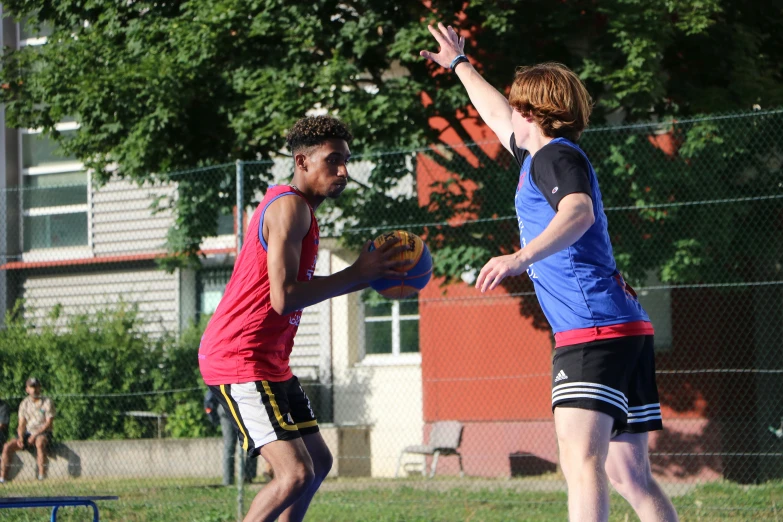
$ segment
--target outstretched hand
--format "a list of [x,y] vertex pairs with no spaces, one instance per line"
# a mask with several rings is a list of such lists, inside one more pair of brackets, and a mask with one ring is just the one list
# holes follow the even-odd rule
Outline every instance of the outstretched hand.
[[437,29],[431,25],[427,25],[429,30],[440,46],[440,51],[436,53],[424,50],[420,52],[421,56],[434,62],[443,67],[448,68],[456,57],[463,54],[464,45],[465,41],[463,37],[458,36],[455,31],[451,26],[446,27],[442,23],[438,23]]
[[480,273],[474,286],[482,292],[495,289],[506,277],[521,275],[527,268],[526,264],[519,260],[514,254],[495,257],[485,264]]

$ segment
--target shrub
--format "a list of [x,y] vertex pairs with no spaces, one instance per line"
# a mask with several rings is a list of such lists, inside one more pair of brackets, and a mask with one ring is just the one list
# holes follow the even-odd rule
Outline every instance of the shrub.
[[[144,332],[137,308],[121,303],[116,309],[70,317],[63,327],[57,307],[42,324],[34,325],[24,319],[17,308],[5,318],[5,329],[0,330],[0,394],[14,412],[24,395],[24,381],[33,374],[42,381],[44,394],[53,398],[57,412],[53,431],[57,440],[107,439],[153,437],[157,435],[157,424],[154,418],[128,416],[125,412],[142,411],[168,415],[167,432],[175,437],[196,437],[215,434],[215,429],[208,421],[201,406],[205,389],[198,370],[197,357],[198,343],[205,324],[192,325],[177,339],[169,335],[153,337]],[[11,430],[16,431],[16,416],[13,414]]]

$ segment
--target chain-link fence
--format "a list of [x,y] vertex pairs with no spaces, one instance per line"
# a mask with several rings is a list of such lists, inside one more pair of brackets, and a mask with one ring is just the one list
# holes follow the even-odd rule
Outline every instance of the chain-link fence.
[[[244,162],[164,175],[144,184],[115,179],[99,184],[71,164],[69,173],[31,141],[19,161],[21,186],[3,193],[0,298],[7,320],[0,334],[1,391],[9,409],[12,438],[26,377],[37,376],[57,409],[44,481],[38,483],[34,452],[20,451],[11,458],[8,479],[1,494],[125,493],[132,497],[158,484],[222,484],[224,465],[221,429],[206,416],[196,354],[201,329],[221,298],[239,244],[255,239],[242,237],[243,227],[269,184],[287,179],[292,169],[290,157],[274,162]],[[336,298],[305,310],[290,363],[306,388],[336,462],[325,488],[439,484],[447,488],[513,488],[519,491],[563,491],[551,410],[552,336],[526,277],[511,279],[493,293],[480,294],[471,287],[478,270],[491,256],[519,247],[513,200],[519,169],[496,141],[360,156],[348,168],[353,181],[342,197],[318,209],[322,233],[317,273],[325,276],[349,266],[362,242],[388,229],[406,229],[423,236],[432,250],[436,276],[417,298],[390,302],[369,291]],[[650,437],[654,472],[685,515],[704,508],[686,496],[713,483],[730,487],[711,501],[713,509],[762,517],[777,511],[775,501],[744,501],[745,486],[783,479],[783,123],[783,111],[758,112],[589,129],[580,142],[597,170],[618,266],[636,290],[655,325],[658,379],[665,429]],[[404,452],[407,446],[425,444],[446,421],[458,422],[454,456]],[[250,480],[264,483],[264,463]],[[435,482],[420,478],[432,471]]]

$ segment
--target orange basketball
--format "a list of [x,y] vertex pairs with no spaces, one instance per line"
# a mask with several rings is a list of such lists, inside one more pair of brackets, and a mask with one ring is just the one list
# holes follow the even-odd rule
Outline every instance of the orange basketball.
[[370,283],[371,287],[385,297],[392,299],[401,299],[409,297],[417,293],[429,282],[432,272],[432,259],[429,250],[420,237],[410,232],[398,230],[382,234],[373,241],[372,248],[377,248],[393,238],[398,238],[399,242],[394,245],[408,244],[410,248],[397,254],[394,259],[407,262],[394,269],[402,274],[398,277],[389,277],[381,278]]

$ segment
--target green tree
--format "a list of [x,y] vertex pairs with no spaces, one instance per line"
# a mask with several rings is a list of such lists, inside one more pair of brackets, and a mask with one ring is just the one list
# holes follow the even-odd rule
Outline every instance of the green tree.
[[[351,124],[357,137],[353,150],[367,152],[416,147],[438,142],[440,132],[429,125],[430,118],[439,117],[466,141],[471,141],[465,127],[467,98],[453,76],[422,61],[417,51],[434,46],[423,20],[450,21],[468,36],[467,52],[493,86],[508,88],[516,65],[551,60],[561,61],[581,74],[597,102],[593,124],[618,120],[626,122],[777,105],[783,103],[781,8],[773,1],[707,0],[565,0],[561,2],[542,0],[391,2],[372,0],[285,2],[270,0],[235,0],[96,2],[69,0],[10,0],[3,5],[17,17],[52,28],[47,45],[5,52],[0,76],[10,126],[40,127],[58,139],[63,149],[83,160],[99,183],[116,174],[139,182],[165,180],[167,172],[230,162],[274,158],[284,146],[284,130],[311,108],[334,112]],[[360,227],[446,220],[465,210],[480,218],[512,215],[511,197],[498,197],[516,184],[516,169],[506,157],[489,157],[475,147],[479,166],[468,165],[460,154],[431,156],[458,176],[438,186],[440,193],[423,209],[415,197],[389,196],[387,189],[409,174],[415,162],[394,156],[371,157],[375,165],[368,187],[351,190],[337,203],[343,215]],[[222,181],[210,176],[180,177],[177,219],[170,242],[173,251],[194,255],[202,237],[216,233],[217,216],[234,206],[234,181],[229,168]],[[454,275],[503,249],[513,248],[514,222],[497,221],[470,231],[469,239],[444,229],[433,235],[439,271]],[[591,151],[604,177],[621,158],[629,166],[609,193],[606,204],[628,204],[640,184],[627,172],[642,173],[646,156],[656,151],[641,136],[635,148],[619,141]],[[270,182],[267,168],[248,169],[246,198]],[[78,118],[82,128],[67,140],[53,126],[67,116]],[[642,258],[646,247],[628,243],[618,247],[627,266]],[[695,248],[686,236],[665,262],[674,263],[683,250]],[[364,231],[348,242],[365,240]],[[611,145],[618,150],[602,158]]]

